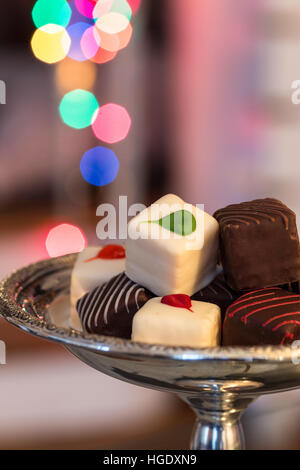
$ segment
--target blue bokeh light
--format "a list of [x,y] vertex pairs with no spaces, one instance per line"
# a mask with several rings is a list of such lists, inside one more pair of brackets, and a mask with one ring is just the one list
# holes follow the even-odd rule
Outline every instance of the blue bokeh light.
[[87,182],[95,186],[99,187],[108,185],[114,181],[118,174],[120,164],[118,159],[113,151],[105,147],[98,146],[86,152],[83,156],[80,165],[80,170],[83,177]]
[[81,44],[81,40],[84,33],[89,27],[90,29],[90,24],[86,22],[79,22],[73,24],[67,28],[67,31],[71,39],[71,45],[70,49],[68,53],[68,56],[73,59],[80,62],[87,60],[85,56],[82,51]]
[[90,18],[88,18],[80,13],[77,8],[75,4],[75,0],[71,0],[69,3],[69,5],[72,11],[72,15],[69,24],[69,26],[76,23],[81,22],[90,23],[88,24],[93,25],[95,24],[95,20]]

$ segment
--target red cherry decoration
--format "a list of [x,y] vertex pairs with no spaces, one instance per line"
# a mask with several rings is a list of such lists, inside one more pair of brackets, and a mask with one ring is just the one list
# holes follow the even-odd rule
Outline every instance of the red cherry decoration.
[[161,303],[164,304],[174,307],[187,309],[188,310],[192,312],[191,308],[192,306],[191,298],[187,295],[183,294],[176,294],[172,295],[165,296],[161,299]]
[[124,259],[126,256],[125,248],[123,246],[119,245],[108,245],[104,247],[103,247],[96,256],[90,259],[86,260],[86,262],[89,262],[98,259],[112,260],[117,259]]

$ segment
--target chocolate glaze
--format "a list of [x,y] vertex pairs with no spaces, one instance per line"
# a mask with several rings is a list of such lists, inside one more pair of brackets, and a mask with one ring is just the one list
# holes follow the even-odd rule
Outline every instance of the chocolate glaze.
[[213,282],[203,289],[199,291],[192,296],[192,300],[200,301],[205,302],[216,304],[220,307],[223,319],[225,317],[225,313],[227,309],[242,293],[236,292],[229,287],[224,278],[223,272],[217,276]]
[[300,294],[300,281],[296,281],[294,282],[290,282],[290,283],[278,286],[279,287],[290,292],[291,292],[295,293]]
[[89,292],[78,301],[76,306],[82,326],[86,332],[129,339],[131,338],[133,317],[135,313],[151,298],[155,295],[133,282],[123,272],[121,274],[115,277],[105,284]]
[[300,338],[300,295],[289,292],[279,288],[268,288],[250,292],[242,296],[227,309],[223,329],[223,345],[227,346],[232,345],[248,346],[255,345],[287,345]]
[[220,253],[226,281],[231,288],[236,291],[247,291],[272,286],[282,285],[292,283],[300,279],[300,248],[295,213],[281,202],[275,199],[268,198],[239,204],[231,205],[223,209],[218,210],[214,215],[220,225]]

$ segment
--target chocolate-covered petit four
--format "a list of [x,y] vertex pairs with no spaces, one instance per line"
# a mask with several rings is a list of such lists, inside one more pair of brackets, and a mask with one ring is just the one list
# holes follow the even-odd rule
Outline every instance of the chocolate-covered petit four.
[[223,273],[222,273],[217,276],[213,282],[203,289],[199,291],[192,296],[192,300],[207,302],[215,304],[219,306],[221,310],[222,316],[224,318],[227,309],[236,299],[242,295],[242,293],[237,292],[231,289],[225,281]]
[[254,290],[265,287],[281,285],[300,280],[300,248],[295,213],[277,199],[268,198],[229,206],[216,212],[215,216],[220,225],[220,252],[226,281],[233,290],[240,291]]
[[94,333],[109,336],[114,336],[122,338],[130,339],[132,330],[132,324],[133,318],[136,313],[153,295],[144,288],[130,280],[123,272],[105,284],[94,289],[81,298],[77,303],[77,309],[82,326],[85,331],[89,333]]
[[232,345],[240,345],[244,346],[259,345],[287,345],[300,338],[300,295],[291,293],[278,288],[268,288],[250,292],[242,296],[229,307],[226,313],[223,329],[223,343],[225,346]]

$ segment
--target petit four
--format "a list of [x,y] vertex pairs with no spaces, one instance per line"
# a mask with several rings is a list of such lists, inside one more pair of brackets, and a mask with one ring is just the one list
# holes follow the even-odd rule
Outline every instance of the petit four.
[[291,293],[278,288],[265,288],[245,294],[241,297],[229,307],[226,313],[223,330],[223,343],[225,346],[240,345],[246,346],[257,345],[285,345],[290,344],[295,340],[300,338],[300,295]]
[[220,309],[217,305],[204,302],[192,301],[188,295],[176,294],[159,298],[154,298],[148,301],[136,314],[133,319],[132,336],[132,341],[172,346],[185,346],[199,348],[216,346],[220,344],[220,338],[221,316]]
[[220,252],[226,281],[231,288],[238,291],[252,290],[294,282],[300,279],[300,248],[295,213],[277,199],[268,198],[229,206],[216,212],[215,216],[220,225]]
[[104,247],[91,246],[86,248],[78,254],[71,276],[71,324],[73,328],[81,330],[81,324],[76,309],[76,302],[86,293],[109,280],[125,270],[125,248],[121,245],[108,245]]
[[136,313],[153,295],[143,287],[133,282],[123,272],[106,283],[92,290],[80,299],[77,303],[77,309],[83,329],[89,333],[94,333],[109,336],[114,336],[122,338],[130,339],[132,330],[132,324],[133,318]]
[[217,276],[217,259],[219,228],[218,222],[214,218],[197,207],[186,203],[178,197],[170,194],[160,199],[147,209],[143,211],[129,222],[128,229],[128,238],[126,244],[126,273],[129,278],[147,288],[158,296],[179,293],[183,292],[188,295],[192,295],[209,284]]
[[225,281],[223,273],[221,273],[215,278],[213,282],[203,289],[197,292],[192,296],[192,300],[194,300],[216,304],[220,307],[223,319],[227,309],[236,299],[242,295],[241,293],[232,290]]

